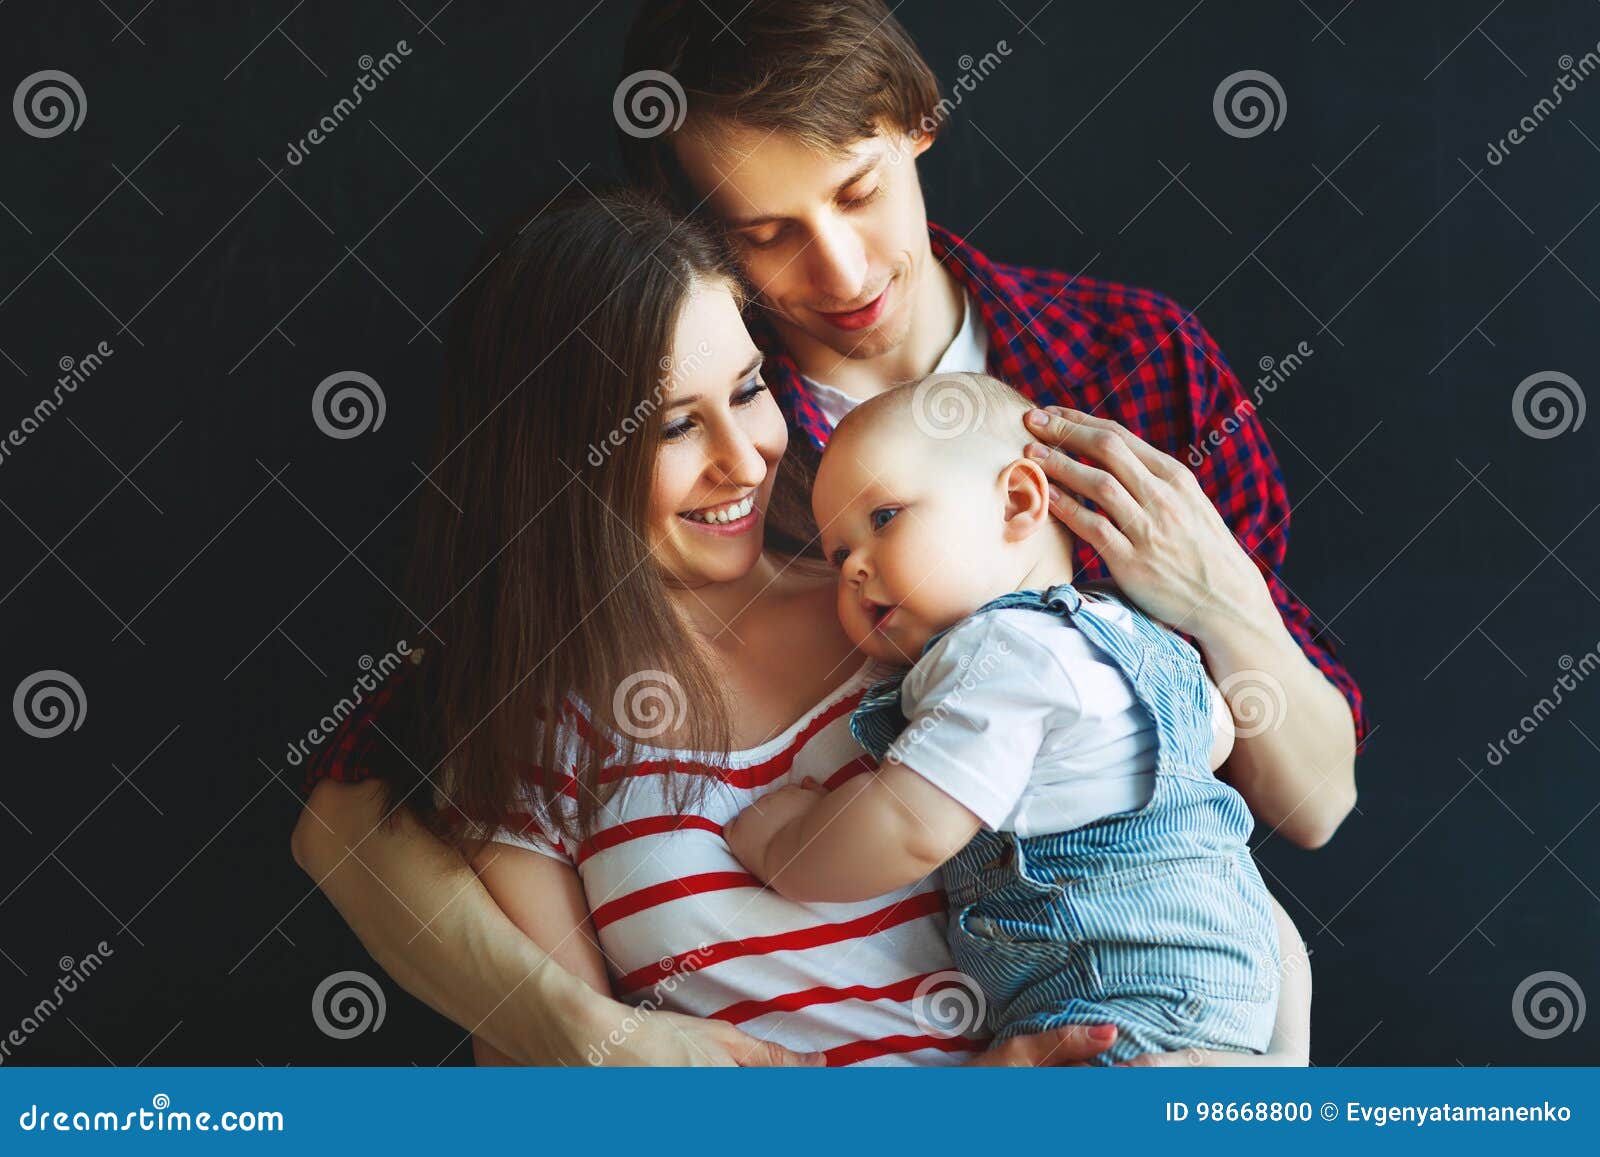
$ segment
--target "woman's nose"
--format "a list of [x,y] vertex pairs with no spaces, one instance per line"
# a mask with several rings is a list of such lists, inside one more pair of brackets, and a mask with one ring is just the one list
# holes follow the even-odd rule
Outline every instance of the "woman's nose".
[[817,232],[811,248],[811,274],[817,288],[837,304],[854,304],[865,286],[867,266],[863,245],[855,230],[842,220],[833,219]]
[[766,461],[752,440],[741,433],[733,433],[720,440],[712,465],[712,471],[728,484],[752,488],[764,481],[767,471]]

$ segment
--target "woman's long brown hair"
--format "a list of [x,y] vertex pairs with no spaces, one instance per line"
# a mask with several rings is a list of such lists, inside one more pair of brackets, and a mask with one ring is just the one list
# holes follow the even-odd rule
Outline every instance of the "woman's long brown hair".
[[[616,716],[617,689],[642,670],[665,672],[681,691],[685,725],[673,744],[700,752],[728,751],[730,729],[719,681],[669,600],[667,584],[647,545],[646,515],[659,440],[658,414],[679,312],[696,281],[723,280],[738,292],[735,271],[712,235],[643,194],[614,191],[562,200],[509,225],[487,244],[452,312],[431,484],[420,489],[419,533],[409,584],[413,609],[432,618],[425,659],[400,703],[411,767],[387,780],[391,795],[409,777],[408,803],[438,833],[460,844],[475,842],[474,821],[488,825],[518,814],[528,788],[567,835],[582,839],[617,786],[601,778],[606,759],[630,760],[632,744]],[[570,743],[574,703],[583,705],[594,733],[619,742]],[[803,480],[785,471],[774,508],[803,509]],[[775,527],[767,542],[791,553],[808,538],[805,526]],[[566,822],[557,800],[567,772],[574,772],[578,790]],[[684,803],[704,776],[670,777]]]

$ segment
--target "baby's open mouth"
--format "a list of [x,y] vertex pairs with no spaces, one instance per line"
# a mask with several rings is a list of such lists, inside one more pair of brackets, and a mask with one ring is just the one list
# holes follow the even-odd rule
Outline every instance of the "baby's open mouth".
[[868,616],[872,623],[874,631],[884,629],[890,617],[897,608],[895,605],[874,603],[870,600],[866,600],[865,604]]

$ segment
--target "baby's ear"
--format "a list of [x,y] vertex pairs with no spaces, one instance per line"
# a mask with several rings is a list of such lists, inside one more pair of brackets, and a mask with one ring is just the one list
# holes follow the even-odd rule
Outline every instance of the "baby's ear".
[[1005,536],[1008,541],[1023,541],[1052,521],[1049,505],[1049,484],[1047,476],[1037,462],[1026,458],[1015,460],[1002,469],[999,481],[1005,496]]

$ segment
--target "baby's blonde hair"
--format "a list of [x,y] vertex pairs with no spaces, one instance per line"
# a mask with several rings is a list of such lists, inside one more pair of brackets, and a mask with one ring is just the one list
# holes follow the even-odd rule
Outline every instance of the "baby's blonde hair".
[[[1032,439],[1020,420],[1035,404],[1010,385],[983,373],[935,373],[916,381],[899,384],[855,407],[838,425],[833,438],[864,433],[870,425],[892,421],[897,432],[908,433],[913,429],[929,441],[955,442],[977,437],[1018,456]],[[908,411],[912,422],[909,429],[903,420]]]

